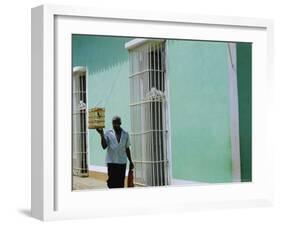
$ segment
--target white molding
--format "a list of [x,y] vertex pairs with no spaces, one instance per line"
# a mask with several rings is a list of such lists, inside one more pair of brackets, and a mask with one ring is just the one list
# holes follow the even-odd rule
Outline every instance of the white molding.
[[55,15],[74,16],[81,17],[82,14],[84,18],[85,17],[89,17],[105,19],[124,20],[126,21],[133,20],[150,22],[165,23],[163,24],[172,23],[183,23],[205,25],[217,25],[225,27],[228,26],[234,27],[233,26],[249,28],[266,28],[273,27],[273,21],[269,19],[262,18],[242,17],[228,16],[206,15],[191,14],[181,13],[152,11],[139,11],[131,9],[129,10],[113,9],[108,7],[106,10],[96,7],[75,6],[50,4],[45,4],[41,6],[47,9]]
[[171,184],[172,182],[172,147],[171,136],[172,132],[171,129],[171,118],[170,99],[170,87],[168,70],[168,46],[166,41],[165,46],[165,71],[166,85],[166,89],[167,93],[166,94],[167,98],[166,105],[166,120],[169,122],[166,122],[167,126],[168,133],[167,146],[167,150],[168,168],[169,175],[168,178],[168,184]]
[[107,167],[105,166],[89,165],[89,171],[94,171],[104,173],[108,174],[107,173]]
[[237,74],[236,43],[229,43],[227,44],[228,58],[228,66],[229,84],[230,106],[230,123],[231,143],[232,165],[232,178],[233,182],[240,182],[241,180],[241,174],[240,151],[239,128],[239,114],[238,95]]
[[149,39],[134,38],[136,39],[134,39],[130,41],[125,43],[125,48],[128,50],[135,48],[141,45],[146,43],[148,40]]
[[52,9],[44,6],[39,6],[31,10],[32,22],[32,52],[32,69],[31,73],[32,79],[32,104],[32,115],[31,119],[32,129],[31,135],[32,139],[31,149],[32,155],[31,163],[32,167],[32,178],[31,211],[31,215],[39,219],[44,220],[52,218],[53,214],[56,210],[56,205],[57,195],[56,191],[57,185],[57,177],[56,173],[57,165],[57,160],[55,150],[55,123],[56,123],[54,115],[56,110],[55,105],[55,88],[54,67],[54,15]]
[[[171,178],[171,184],[169,185],[196,185],[203,184],[207,184],[209,183],[203,182],[194,181],[178,179]],[[107,167],[104,166],[90,165],[89,168],[90,171],[93,171],[107,174]],[[127,169],[126,172],[126,176],[128,172],[128,171]]]
[[86,67],[82,66],[77,66],[73,67],[73,72],[74,74],[87,73],[87,71]]
[[89,71],[88,67],[85,67],[86,73],[86,126],[87,130],[86,128],[87,134],[87,163],[88,169],[89,171],[90,159],[90,143],[89,145],[90,139],[90,129],[88,127],[88,120],[89,112],[88,114],[89,106],[89,94],[88,85],[89,75]]
[[205,185],[209,183],[203,182],[193,181],[180,179],[176,179],[172,178],[171,183],[171,185]]
[[37,218],[42,219],[44,218],[43,207],[44,185],[45,178],[44,177],[44,171],[42,166],[42,162],[44,158],[44,154],[43,119],[43,92],[42,92],[44,84],[43,80],[44,78],[43,67],[44,63],[43,56],[44,52],[43,48],[44,44],[44,37],[43,26],[44,22],[43,13],[43,7],[39,7],[32,10],[32,20],[31,27],[32,25],[31,42],[31,51],[32,55],[31,59],[32,63],[31,72],[31,103],[32,101],[31,110],[31,178],[31,215]]
[[130,50],[138,47],[142,45],[147,43],[148,42],[164,42],[164,39],[146,39],[140,38],[136,38],[130,41],[125,43],[125,48],[128,50]]

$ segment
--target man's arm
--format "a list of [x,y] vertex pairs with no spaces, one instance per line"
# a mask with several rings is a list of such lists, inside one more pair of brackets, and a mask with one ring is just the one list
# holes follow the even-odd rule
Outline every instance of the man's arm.
[[107,144],[104,134],[103,129],[96,129],[99,134],[100,134],[101,140],[101,145],[103,149],[106,149],[107,148]]
[[134,168],[134,166],[133,162],[131,158],[131,155],[129,147],[126,148],[126,153],[129,161],[130,163],[129,168],[130,170]]

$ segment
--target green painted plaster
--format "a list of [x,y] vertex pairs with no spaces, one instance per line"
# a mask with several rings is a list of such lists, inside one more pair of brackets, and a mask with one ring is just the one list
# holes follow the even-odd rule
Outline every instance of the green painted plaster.
[[[122,119],[122,127],[129,132],[130,128],[129,90],[129,81],[128,77],[129,73],[128,52],[124,47],[125,43],[130,39],[126,38],[80,35],[73,35],[72,43],[73,47],[73,66],[86,66],[88,70],[88,107],[90,108],[96,106],[105,107],[106,114],[106,126],[105,130],[112,128],[111,120],[114,115],[119,115]],[[105,155],[106,151],[101,148],[99,136],[95,130],[89,129],[89,147],[90,165],[105,166]]]
[[172,178],[206,182],[228,182],[232,181],[232,167],[230,135],[230,106],[228,69],[227,52],[227,44],[223,43],[195,41],[167,41],[167,71],[170,83],[170,94],[172,150]]
[[251,60],[252,52],[252,47],[251,43],[237,43],[237,66],[238,88],[239,112],[239,123],[240,145],[241,171],[241,181],[252,181],[252,119],[252,103],[251,99],[252,85],[252,78],[251,80],[252,72],[252,58]]

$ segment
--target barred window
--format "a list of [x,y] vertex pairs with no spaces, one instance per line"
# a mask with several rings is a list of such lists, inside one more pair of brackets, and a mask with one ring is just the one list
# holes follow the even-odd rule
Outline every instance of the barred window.
[[168,185],[170,180],[169,178],[167,146],[167,119],[166,108],[167,110],[166,89],[165,58],[165,44],[164,40],[146,39],[138,45],[126,45],[129,52],[130,76],[130,101],[131,123],[131,143],[133,160],[135,164],[135,182],[140,185],[147,186],[157,186]]
[[73,97],[72,106],[72,138],[73,174],[77,176],[88,176],[88,163],[87,159],[88,151],[88,147],[87,140],[88,142],[87,131],[87,110],[86,75],[86,69],[83,67],[74,67],[73,72],[73,76],[72,93]]

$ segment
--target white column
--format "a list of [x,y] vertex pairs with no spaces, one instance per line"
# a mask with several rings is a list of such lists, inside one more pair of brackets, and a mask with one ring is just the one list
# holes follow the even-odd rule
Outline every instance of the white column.
[[228,43],[228,60],[229,82],[230,103],[231,135],[231,139],[232,161],[232,174],[233,182],[240,182],[241,180],[240,156],[240,152],[239,129],[239,116],[238,97],[237,74],[236,51],[236,43]]

